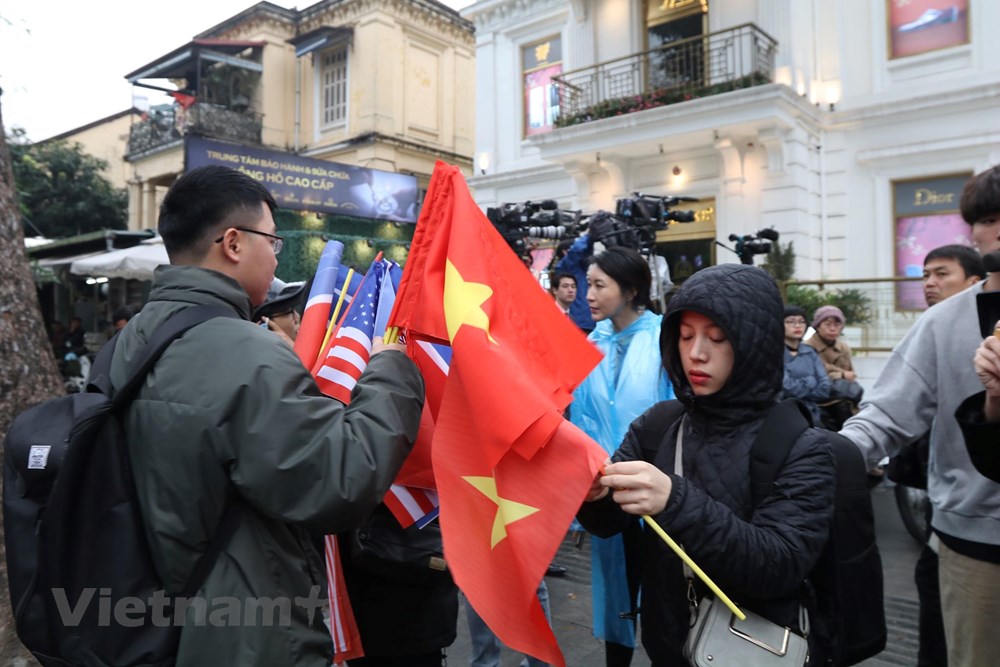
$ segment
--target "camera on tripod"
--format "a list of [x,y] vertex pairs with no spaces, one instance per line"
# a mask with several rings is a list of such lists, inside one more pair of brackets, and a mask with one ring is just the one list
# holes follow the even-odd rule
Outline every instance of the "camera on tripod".
[[735,248],[728,248],[738,255],[742,264],[753,265],[753,256],[770,253],[772,248],[772,242],[777,242],[779,238],[779,232],[771,228],[759,230],[756,234],[743,235],[729,234],[729,240],[735,243]]

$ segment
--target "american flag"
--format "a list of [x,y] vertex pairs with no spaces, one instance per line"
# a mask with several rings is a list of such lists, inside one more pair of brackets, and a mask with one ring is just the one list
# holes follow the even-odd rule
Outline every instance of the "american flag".
[[431,469],[431,444],[436,419],[449,369],[451,350],[450,346],[422,341],[411,341],[408,345],[408,353],[424,376],[426,399],[416,442],[394,485],[383,500],[403,528],[415,524],[422,527],[438,516],[439,502]]
[[[369,361],[373,338],[376,334],[376,320],[378,313],[380,292],[387,265],[380,261],[372,264],[361,285],[359,292],[351,304],[344,319],[328,345],[328,350],[316,375],[317,384],[323,393],[346,404],[350,399],[350,394]],[[391,310],[392,302],[384,306]]]
[[[395,263],[384,260],[374,263],[365,277],[357,296],[329,346],[329,351],[315,374],[319,388],[326,394],[345,403],[349,402],[351,392],[368,363],[373,339],[385,334],[387,320],[395,300],[395,292],[403,271]],[[425,483],[423,487],[394,484],[384,498],[385,503],[404,529],[414,523],[422,527],[437,517],[439,501],[431,483]],[[431,363],[417,364],[430,367],[426,370],[422,368],[428,388],[428,396],[432,401],[434,414],[440,398],[434,390],[443,386],[447,373],[447,361],[450,357],[450,348],[421,342],[416,345],[420,355]]]

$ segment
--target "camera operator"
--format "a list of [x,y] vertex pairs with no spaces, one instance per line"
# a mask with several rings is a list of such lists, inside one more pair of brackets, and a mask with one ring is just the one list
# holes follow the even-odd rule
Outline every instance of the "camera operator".
[[[569,247],[565,256],[560,259],[556,266],[556,273],[567,273],[575,277],[578,285],[586,285],[586,277],[590,258],[593,254],[594,239],[596,239],[608,244],[615,227],[613,215],[606,211],[598,211],[589,218],[588,231],[580,235]],[[579,328],[588,333],[593,330],[594,324],[586,298],[586,290],[578,289],[576,296],[570,307],[570,315]]]

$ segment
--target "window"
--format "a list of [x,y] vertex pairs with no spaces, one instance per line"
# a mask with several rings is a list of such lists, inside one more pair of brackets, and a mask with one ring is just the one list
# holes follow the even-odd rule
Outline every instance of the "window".
[[703,43],[697,41],[685,43],[677,47],[667,47],[670,44],[705,34],[707,22],[707,0],[647,0],[646,17],[646,48],[650,50],[657,49],[649,58],[648,84],[651,89],[660,89],[703,84],[705,76],[705,56]]
[[[954,176],[893,182],[895,253],[895,276],[900,277],[922,277],[924,258],[928,252],[940,246],[951,244],[972,245],[970,227],[959,214],[959,201],[965,182],[971,177],[970,173]],[[897,309],[902,310],[922,310],[927,306],[920,281],[898,283],[896,293]]]
[[348,53],[346,44],[321,54],[320,78],[321,92],[321,127],[326,128],[345,124],[347,118],[348,96],[348,85],[347,77]]
[[522,47],[523,88],[524,100],[524,135],[529,136],[550,131],[559,113],[559,90],[552,82],[552,77],[562,73],[561,50],[561,37],[555,36],[540,42]]

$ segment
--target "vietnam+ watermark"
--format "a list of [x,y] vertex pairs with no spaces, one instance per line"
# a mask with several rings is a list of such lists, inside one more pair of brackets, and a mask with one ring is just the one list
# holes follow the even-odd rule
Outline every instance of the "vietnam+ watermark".
[[310,626],[318,610],[321,614],[329,602],[321,596],[321,586],[313,585],[308,597],[246,597],[220,596],[211,598],[197,597],[173,597],[158,589],[148,598],[132,596],[112,597],[112,588],[84,588],[75,602],[71,603],[64,588],[52,588],[52,594],[62,625],[66,627],[77,627],[84,623],[94,625],[93,611],[96,603],[96,622],[98,627],[140,627],[150,623],[155,627],[184,626],[234,627],[288,627],[292,624],[293,606],[304,610]]

